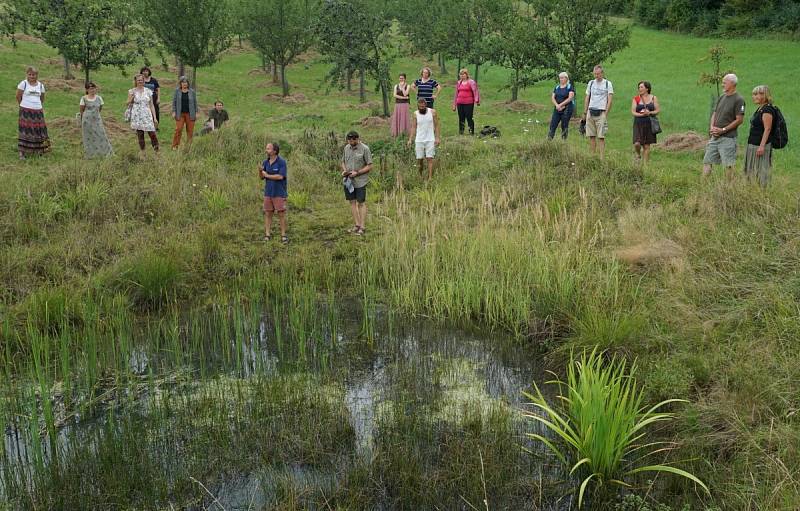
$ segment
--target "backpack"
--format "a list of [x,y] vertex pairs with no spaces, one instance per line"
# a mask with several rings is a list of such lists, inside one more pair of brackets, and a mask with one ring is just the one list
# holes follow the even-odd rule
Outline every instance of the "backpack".
[[775,112],[774,117],[772,130],[770,134],[770,142],[773,149],[782,149],[788,144],[788,132],[785,119],[781,111],[777,107],[773,106]]
[[500,130],[494,126],[486,125],[481,130],[479,136],[482,137],[489,137],[496,138],[500,136]]

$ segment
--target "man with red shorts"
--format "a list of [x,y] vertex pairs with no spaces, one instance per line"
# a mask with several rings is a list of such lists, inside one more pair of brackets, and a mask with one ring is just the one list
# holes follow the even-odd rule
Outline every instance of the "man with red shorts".
[[264,241],[269,241],[271,237],[271,227],[273,215],[277,212],[279,219],[281,235],[281,243],[287,244],[289,240],[286,234],[287,225],[286,212],[288,192],[287,185],[287,162],[279,156],[280,146],[276,143],[267,143],[266,150],[267,159],[263,161],[260,170],[261,178],[265,180],[264,200],[263,205],[265,216],[265,232]]

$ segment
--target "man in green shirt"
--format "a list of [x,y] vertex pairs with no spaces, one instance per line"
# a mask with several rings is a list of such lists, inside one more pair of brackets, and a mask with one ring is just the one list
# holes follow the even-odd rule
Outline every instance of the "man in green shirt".
[[341,162],[341,172],[346,200],[350,202],[354,225],[350,232],[362,236],[365,232],[366,206],[366,188],[369,178],[368,174],[372,167],[372,159],[371,152],[368,146],[360,142],[359,133],[352,131],[346,135],[347,140]]
[[710,138],[705,151],[703,171],[704,176],[710,175],[714,164],[723,165],[726,169],[726,175],[732,178],[737,152],[737,128],[743,121],[745,109],[745,102],[742,96],[737,93],[736,88],[738,80],[736,74],[727,74],[723,79],[723,87],[724,93],[719,99],[711,118],[709,132]]

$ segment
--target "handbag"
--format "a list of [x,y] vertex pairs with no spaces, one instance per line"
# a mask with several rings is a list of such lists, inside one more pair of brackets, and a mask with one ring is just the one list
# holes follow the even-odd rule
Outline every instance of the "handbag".
[[129,122],[131,121],[132,111],[132,104],[129,104],[125,110],[123,116],[123,118],[125,122]]
[[662,131],[659,120],[656,116],[651,116],[649,117],[650,121],[651,133],[655,135],[661,133]]

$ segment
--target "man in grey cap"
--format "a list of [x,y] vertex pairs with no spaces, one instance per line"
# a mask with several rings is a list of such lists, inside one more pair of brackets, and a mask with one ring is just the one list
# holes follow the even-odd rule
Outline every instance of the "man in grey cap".
[[361,236],[365,233],[366,207],[366,188],[369,179],[368,175],[372,167],[372,156],[368,146],[360,142],[359,134],[353,130],[346,135],[347,143],[344,148],[341,166],[345,196],[346,200],[350,202],[354,225],[348,232]]

